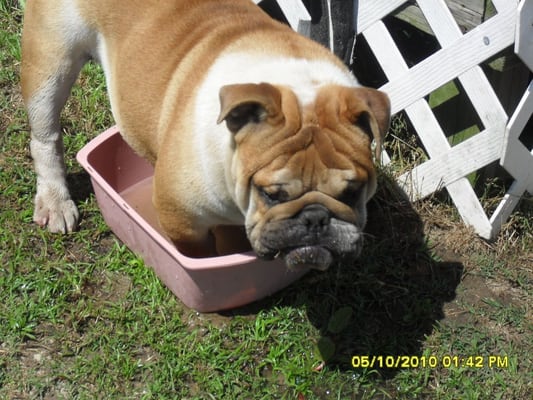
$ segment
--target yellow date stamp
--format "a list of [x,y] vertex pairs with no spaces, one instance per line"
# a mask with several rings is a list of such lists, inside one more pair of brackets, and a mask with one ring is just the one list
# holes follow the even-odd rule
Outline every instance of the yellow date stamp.
[[419,356],[415,355],[376,355],[372,356],[368,355],[354,355],[351,360],[352,367],[357,368],[375,368],[379,369],[392,368],[396,369],[399,368],[467,368],[495,368],[502,369],[509,368],[509,357],[506,355],[491,355],[487,356],[475,355],[466,356],[450,355],[444,355],[440,356],[434,355],[423,355]]

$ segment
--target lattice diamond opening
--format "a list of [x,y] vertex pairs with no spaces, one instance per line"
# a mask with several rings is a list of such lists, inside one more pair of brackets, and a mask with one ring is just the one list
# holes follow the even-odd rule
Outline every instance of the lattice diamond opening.
[[462,85],[459,79],[455,79],[446,83],[428,95],[426,99],[451,147],[467,140],[485,129],[483,122],[478,115],[467,92]]
[[409,68],[417,64],[438,51],[441,47],[430,25],[418,6],[416,2],[410,0],[383,18],[383,22],[389,32],[402,56]]

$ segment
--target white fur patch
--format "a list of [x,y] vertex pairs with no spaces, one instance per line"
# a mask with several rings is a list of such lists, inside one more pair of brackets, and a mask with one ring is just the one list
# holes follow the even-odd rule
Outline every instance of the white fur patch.
[[215,93],[217,102],[219,88],[228,84],[253,83],[267,83],[288,86],[295,92],[302,106],[312,103],[319,87],[329,84],[335,84],[352,87],[358,86],[358,82],[352,74],[327,61],[319,60],[310,60],[280,57],[262,57],[255,55],[230,53],[219,58],[210,69],[199,93],[198,100],[202,102]]
[[89,26],[85,20],[81,15],[75,3],[75,2],[66,1],[62,3],[62,8],[57,20],[61,21],[62,32],[65,42],[70,48],[71,54],[79,54],[88,53],[94,56],[92,52],[96,45],[96,32],[92,29]]

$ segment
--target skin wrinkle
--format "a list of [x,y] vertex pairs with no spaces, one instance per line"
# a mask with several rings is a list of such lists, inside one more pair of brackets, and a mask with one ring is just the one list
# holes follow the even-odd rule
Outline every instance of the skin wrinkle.
[[[344,142],[342,146],[341,145],[335,146],[331,136],[326,134],[325,130],[309,129],[315,127],[309,127],[301,130],[297,135],[307,136],[301,141],[306,141],[304,148],[291,154],[291,152],[287,150],[269,163],[261,166],[258,170],[271,166],[274,171],[279,164],[284,164],[290,168],[290,165],[300,165],[299,174],[302,178],[303,184],[303,191],[310,190],[318,185],[320,181],[326,178],[328,170],[333,168],[341,170],[347,170],[355,167],[360,172],[361,178],[366,178],[368,174],[364,170],[369,167],[363,163],[359,162],[359,158],[350,157],[350,151],[345,150],[350,148],[349,143]],[[285,158],[287,158],[286,162],[279,162]],[[360,150],[352,148],[352,151]],[[318,148],[324,150],[319,152]],[[321,172],[326,172],[326,174],[321,174]]]

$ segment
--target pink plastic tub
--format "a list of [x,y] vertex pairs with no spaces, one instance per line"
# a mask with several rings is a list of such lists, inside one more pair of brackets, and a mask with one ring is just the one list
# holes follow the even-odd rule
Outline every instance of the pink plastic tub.
[[133,251],[141,256],[147,265],[151,266],[162,281],[186,306],[202,312],[211,312],[241,306],[267,296],[285,287],[305,274],[307,270],[294,272],[288,270],[282,260],[266,261],[258,259],[252,252],[240,253],[217,257],[191,258],[180,253],[173,244],[166,239],[157,222],[156,214],[151,202],[151,184],[153,168],[148,162],[138,156],[123,140],[117,128],[113,127],[98,136],[78,152],[77,159],[90,175],[97,201],[106,222],[117,236]]

